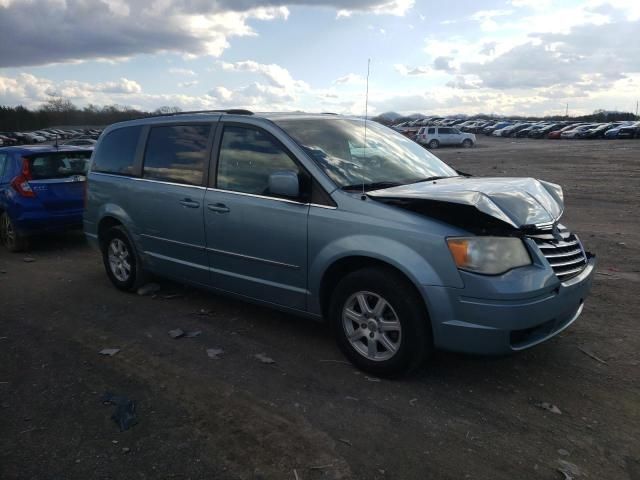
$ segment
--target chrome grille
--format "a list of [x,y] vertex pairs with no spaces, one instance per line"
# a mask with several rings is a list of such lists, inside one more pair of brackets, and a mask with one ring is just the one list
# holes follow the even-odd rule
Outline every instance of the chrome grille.
[[533,234],[529,236],[536,244],[553,269],[557,277],[562,281],[566,280],[575,276],[581,272],[587,264],[587,259],[582,246],[577,236],[569,231],[562,225],[558,225],[559,232],[562,240],[556,239],[550,228],[546,230],[540,230],[540,233]]

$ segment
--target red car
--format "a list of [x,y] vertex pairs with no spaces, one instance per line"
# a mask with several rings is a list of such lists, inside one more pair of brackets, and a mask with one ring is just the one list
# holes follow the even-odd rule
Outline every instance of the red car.
[[570,130],[580,126],[580,124],[573,124],[565,127],[561,129],[551,132],[547,135],[547,138],[552,139],[560,139],[561,137],[562,132]]

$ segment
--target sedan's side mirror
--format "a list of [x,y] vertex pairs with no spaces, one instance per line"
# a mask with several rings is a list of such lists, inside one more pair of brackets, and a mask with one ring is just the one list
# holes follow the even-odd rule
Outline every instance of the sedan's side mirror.
[[275,171],[269,177],[268,187],[270,195],[292,198],[298,198],[300,194],[300,189],[298,173],[294,171]]

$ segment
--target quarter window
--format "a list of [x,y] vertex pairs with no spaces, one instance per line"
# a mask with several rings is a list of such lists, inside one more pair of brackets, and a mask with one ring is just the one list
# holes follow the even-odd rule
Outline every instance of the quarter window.
[[143,178],[195,185],[202,185],[207,156],[209,135],[211,130],[211,125],[175,125],[169,126],[154,127],[150,129],[144,159]]
[[221,189],[260,195],[269,195],[269,177],[272,173],[280,171],[294,171],[300,175],[300,169],[280,144],[270,135],[263,131],[254,128],[246,127],[226,126],[223,133],[219,158],[217,178],[217,187]]
[[140,126],[125,127],[114,130],[108,133],[102,140],[99,147],[95,152],[93,162],[92,171],[115,174],[130,175],[134,174],[134,164],[136,151],[142,127]]

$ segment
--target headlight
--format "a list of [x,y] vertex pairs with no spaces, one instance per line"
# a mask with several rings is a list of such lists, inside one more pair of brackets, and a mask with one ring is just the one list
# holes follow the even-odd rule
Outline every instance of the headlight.
[[531,264],[531,259],[521,239],[510,237],[484,237],[452,238],[447,239],[448,247],[458,268],[478,273],[494,275],[503,273],[514,268]]

